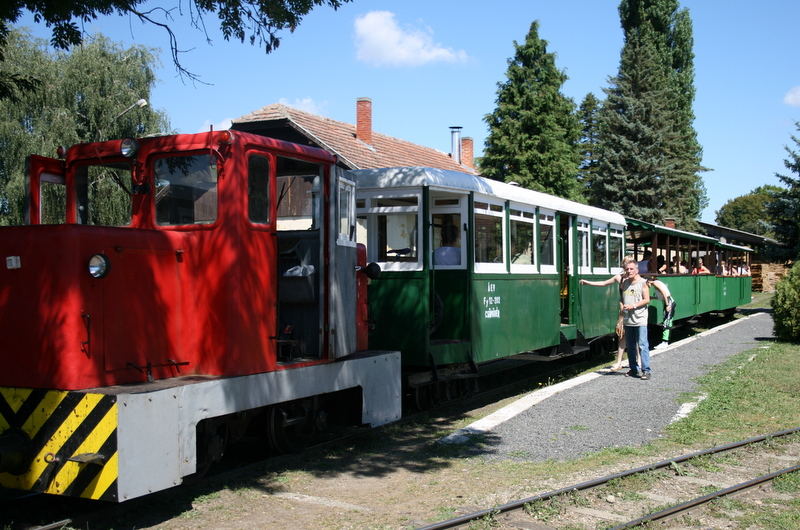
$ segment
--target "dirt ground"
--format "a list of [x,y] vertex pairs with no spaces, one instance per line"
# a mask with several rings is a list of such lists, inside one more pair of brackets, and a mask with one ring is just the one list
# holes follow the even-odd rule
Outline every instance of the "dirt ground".
[[480,444],[463,447],[445,446],[435,443],[440,437],[463,424],[467,417],[481,415],[484,411],[477,409],[445,418],[430,418],[424,421],[405,423],[373,432],[353,443],[277,459],[207,479],[196,486],[185,487],[140,501],[126,514],[118,514],[118,522],[138,528],[182,529],[187,528],[414,528],[509,502],[655,461],[672,455],[633,457],[607,466],[579,465],[574,469],[549,473],[547,465],[513,461],[486,461],[480,454]]

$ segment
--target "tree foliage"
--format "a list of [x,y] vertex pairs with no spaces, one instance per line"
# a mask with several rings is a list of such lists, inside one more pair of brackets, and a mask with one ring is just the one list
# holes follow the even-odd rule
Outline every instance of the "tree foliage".
[[16,101],[0,101],[0,204],[0,224],[21,224],[25,159],[30,154],[54,156],[58,145],[68,146],[76,143],[123,137],[132,137],[168,132],[169,125],[165,114],[148,107],[135,109],[116,119],[120,113],[140,98],[148,99],[155,80],[154,70],[155,58],[152,50],[139,46],[125,49],[101,36],[95,37],[71,53],[50,51],[45,41],[33,39],[25,32],[11,31],[6,48],[7,60],[0,68],[9,73],[31,75],[42,81],[39,90],[20,94]]
[[618,74],[612,78],[599,119],[599,162],[592,196],[595,204],[652,222],[661,222],[664,217],[675,217],[679,226],[692,230],[697,229],[696,219],[707,204],[706,190],[698,173],[704,169],[700,164],[702,152],[693,129],[694,79],[691,18],[686,10],[678,10],[677,0],[622,0],[619,7],[620,18],[625,37]]
[[[786,259],[800,259],[800,151],[796,150],[800,148],[800,136],[791,135],[791,139],[795,143],[795,150],[786,145],[785,149],[789,156],[784,160],[784,164],[791,173],[787,175],[776,174],[786,187],[777,192],[773,201],[768,204],[767,211],[773,220],[776,238],[786,245]],[[800,122],[796,122],[795,126],[800,132]]]
[[[216,13],[223,36],[227,41],[233,38],[243,42],[247,39],[251,45],[259,44],[268,54],[280,45],[280,32],[287,30],[293,31],[313,8],[320,5],[327,5],[335,9],[352,0],[190,0],[185,4],[179,0],[175,0],[173,7],[148,7],[147,0],[78,0],[62,1],[4,0],[0,5],[0,63],[3,59],[1,51],[10,27],[27,11],[33,14],[35,22],[44,24],[51,29],[51,43],[55,48],[65,50],[82,43],[84,38],[80,25],[105,16],[128,16],[141,22],[161,28],[169,41],[173,62],[180,73],[196,80],[196,76],[182,67],[179,57],[181,51],[173,26],[176,16],[187,19],[193,28],[205,32],[207,17]],[[8,95],[24,89],[30,79],[15,80],[11,78],[0,76],[0,99],[3,99],[3,88]]]
[[583,187],[583,194],[591,201],[594,194],[593,189],[593,184],[596,178],[597,169],[599,162],[599,113],[601,103],[593,93],[587,93],[578,109],[578,117],[581,129],[581,135],[579,141],[581,156],[581,162],[579,168],[578,178]]
[[716,223],[719,225],[767,237],[774,238],[774,231],[773,222],[766,213],[767,205],[774,200],[776,193],[780,192],[781,188],[770,185],[764,185],[758,187],[747,194],[730,199],[716,212]]
[[781,279],[776,286],[775,296],[772,301],[775,335],[782,339],[796,342],[800,341],[800,260],[793,265],[788,275]]
[[480,170],[487,177],[503,181],[515,181],[524,187],[575,200],[582,200],[582,191],[576,177],[581,158],[578,145],[580,130],[573,101],[561,93],[561,87],[568,77],[556,68],[554,54],[547,52],[547,42],[538,36],[538,22],[534,20],[523,44],[514,42],[515,56],[509,59],[505,82],[498,84],[495,110],[485,117],[489,129]]

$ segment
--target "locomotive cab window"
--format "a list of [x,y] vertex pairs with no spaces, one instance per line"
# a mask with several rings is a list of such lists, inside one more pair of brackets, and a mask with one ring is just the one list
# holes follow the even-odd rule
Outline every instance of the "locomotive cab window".
[[48,175],[46,174],[41,176],[39,194],[40,216],[40,224],[64,224],[66,221],[66,190],[63,178],[57,175]]
[[266,224],[270,222],[269,213],[269,171],[270,167],[269,160],[266,156],[260,155],[251,155],[248,161],[248,214],[249,220],[253,223]]
[[500,204],[476,200],[474,204],[475,246],[475,272],[506,272],[504,258],[505,253],[504,246],[505,237],[504,216],[504,207]]
[[156,219],[158,224],[167,226],[199,224],[210,224],[216,221],[217,215],[217,169],[214,158],[208,154],[195,154],[197,155],[164,157],[156,160],[154,169],[155,187]]
[[318,230],[320,225],[319,199],[320,193],[322,169],[320,165],[304,161],[279,157],[277,164],[277,227],[278,231],[303,230]]
[[77,211],[77,223],[85,225],[116,226],[126,226],[130,224],[132,208],[131,198],[132,194],[132,175],[130,163],[126,161],[118,163],[87,165],[77,166],[74,176]]
[[338,228],[337,243],[343,245],[354,245],[356,234],[355,205],[355,184],[351,181],[340,178],[338,188]]

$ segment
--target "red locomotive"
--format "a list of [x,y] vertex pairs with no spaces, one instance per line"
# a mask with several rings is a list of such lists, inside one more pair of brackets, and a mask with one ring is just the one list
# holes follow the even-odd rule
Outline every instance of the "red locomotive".
[[330,414],[349,415],[366,424],[379,425],[400,417],[400,361],[398,352],[366,352],[365,253],[355,242],[355,190],[326,151],[235,131],[214,132],[109,141],[72,146],[58,159],[31,156],[28,165],[26,226],[0,228],[0,246],[6,265],[0,271],[0,486],[99,499],[121,501],[176,485],[220,457],[226,444],[255,425],[264,430],[275,449],[288,449],[293,431],[314,429]]

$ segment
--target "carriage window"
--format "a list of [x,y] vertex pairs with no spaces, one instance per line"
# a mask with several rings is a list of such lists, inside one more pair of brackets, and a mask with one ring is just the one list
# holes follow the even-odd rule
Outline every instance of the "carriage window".
[[621,230],[612,229],[610,233],[609,244],[609,262],[612,269],[621,267],[623,256],[623,234]]
[[377,215],[378,242],[378,262],[417,262],[417,213],[393,213],[389,214]]
[[592,267],[605,269],[608,268],[606,250],[607,243],[606,230],[600,230],[595,226],[592,233]]
[[401,197],[379,198],[373,199],[373,207],[409,207],[411,206],[416,207],[418,204],[418,198],[415,196],[409,196],[407,197]]
[[579,268],[589,268],[589,227],[588,223],[582,222],[578,222],[578,245],[579,259],[578,257]]
[[119,163],[99,165],[89,165],[77,167],[75,174],[75,186],[77,197],[77,220],[78,224],[109,226],[125,226],[130,224],[132,207],[131,203],[132,185],[131,168],[128,161]]
[[539,214],[539,248],[540,264],[543,266],[555,266],[555,244],[554,239],[555,235],[554,224],[554,215]]
[[315,230],[319,228],[319,198],[322,169],[320,165],[298,160],[278,157],[277,166],[277,212],[278,230]]
[[503,249],[503,227],[502,206],[499,206],[500,210],[497,214],[496,212],[497,205],[488,205],[485,203],[476,202],[474,206],[475,210],[475,263],[490,263],[499,264],[504,262]]
[[261,223],[265,224],[269,222],[269,158],[259,155],[254,155],[249,158],[248,169],[248,213],[250,221],[254,223]]
[[535,264],[533,251],[534,247],[534,227],[533,223],[512,219],[510,224],[511,232],[511,261],[512,265],[531,265]]
[[66,221],[66,190],[63,182],[59,182],[42,180],[40,183],[40,224],[64,224]]
[[156,220],[159,225],[209,224],[215,222],[217,215],[217,169],[215,161],[209,153],[189,156],[175,156],[158,159],[155,163],[155,180]]

